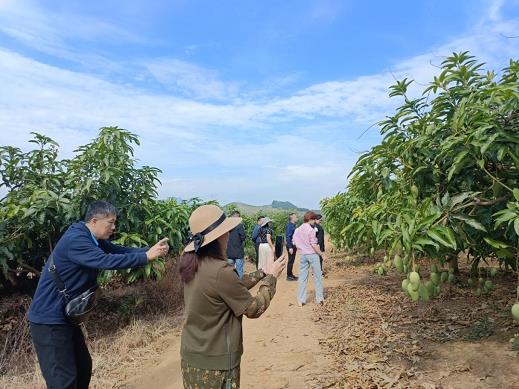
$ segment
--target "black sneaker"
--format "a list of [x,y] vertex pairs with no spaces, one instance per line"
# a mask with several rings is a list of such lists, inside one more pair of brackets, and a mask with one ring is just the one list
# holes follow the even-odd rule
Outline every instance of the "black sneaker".
[[298,279],[298,277],[291,275],[293,276],[288,276],[287,279],[287,281],[297,281]]

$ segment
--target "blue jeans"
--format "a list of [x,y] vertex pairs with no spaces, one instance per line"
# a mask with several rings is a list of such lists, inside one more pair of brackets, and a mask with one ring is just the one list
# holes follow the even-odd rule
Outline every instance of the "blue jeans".
[[234,266],[236,270],[238,273],[240,279],[244,278],[243,277],[244,271],[244,260],[242,259],[230,259],[231,258],[227,259],[227,261],[230,265]]
[[303,304],[306,303],[306,292],[307,284],[309,273],[309,269],[311,266],[312,270],[314,279],[314,283],[316,294],[316,302],[319,303],[324,300],[323,282],[322,271],[320,266],[320,262],[319,257],[316,253],[311,255],[301,255],[300,264],[300,268],[298,289],[298,293],[297,298],[299,303]]

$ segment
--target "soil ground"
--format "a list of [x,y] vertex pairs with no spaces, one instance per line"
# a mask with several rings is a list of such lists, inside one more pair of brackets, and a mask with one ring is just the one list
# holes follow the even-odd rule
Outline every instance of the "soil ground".
[[[241,387],[246,388],[291,388],[322,387],[320,383],[330,375],[327,371],[332,362],[321,349],[319,343],[322,332],[317,322],[313,319],[312,312],[316,307],[313,300],[314,290],[311,282],[308,294],[308,304],[302,308],[298,307],[295,299],[298,282],[289,282],[283,277],[279,277],[276,294],[268,310],[258,319],[243,318],[244,351],[241,366]],[[148,373],[123,387],[137,389],[154,388],[177,389],[182,387],[180,364],[179,338],[176,334],[167,340],[171,344],[156,366],[145,369]],[[339,280],[329,280],[328,285],[337,285]],[[249,272],[254,269],[248,264]],[[251,292],[255,293],[257,289],[253,288]]]
[[[329,265],[325,282],[327,300],[323,308],[313,303],[313,287],[310,281],[308,304],[301,309],[295,303],[297,282],[288,282],[282,277],[279,281],[276,295],[268,311],[259,319],[244,319],[244,349],[241,384],[243,388],[377,388],[519,388],[519,357],[508,341],[516,329],[507,310],[512,294],[508,297],[506,290],[513,286],[513,280],[502,279],[503,288],[496,291],[496,295],[504,295],[502,299],[475,297],[473,291],[452,287],[444,288],[443,296],[427,304],[414,303],[404,297],[399,288],[401,276],[378,277],[372,273],[373,263],[361,261],[346,263],[343,255],[330,259],[335,265]],[[145,368],[146,374],[121,386],[133,389],[182,387],[179,354],[179,338],[177,333],[168,338],[169,346],[159,360]]]

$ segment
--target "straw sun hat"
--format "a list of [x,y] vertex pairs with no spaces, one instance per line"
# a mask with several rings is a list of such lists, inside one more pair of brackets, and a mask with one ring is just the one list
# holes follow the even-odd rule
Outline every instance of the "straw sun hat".
[[242,219],[237,217],[227,218],[221,208],[215,205],[203,205],[196,209],[191,215],[189,219],[190,233],[190,242],[186,247],[184,251],[187,252],[198,251],[198,249],[205,246],[231,230],[237,226],[242,222]]
[[270,217],[265,217],[263,220],[262,225],[261,223],[261,227],[263,227],[267,225],[268,223],[272,222],[272,219],[268,218]]

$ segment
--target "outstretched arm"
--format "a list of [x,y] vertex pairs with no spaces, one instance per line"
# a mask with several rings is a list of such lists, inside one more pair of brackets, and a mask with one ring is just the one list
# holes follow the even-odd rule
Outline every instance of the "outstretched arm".
[[276,290],[276,284],[277,278],[269,274],[262,280],[258,291],[256,296],[252,300],[250,304],[243,314],[249,318],[257,318],[261,316],[266,310],[275,294]]
[[268,308],[276,290],[276,278],[283,270],[286,264],[286,258],[282,257],[274,263],[272,273],[267,275],[261,280],[259,289],[256,296],[251,295],[242,281],[236,275],[231,267],[227,266],[220,269],[216,275],[217,289],[222,299],[230,308],[237,317],[244,315],[250,318],[258,318]]
[[253,287],[266,276],[265,272],[261,269],[258,269],[257,271],[246,274],[243,275],[242,282],[246,287],[247,289],[251,289]]

